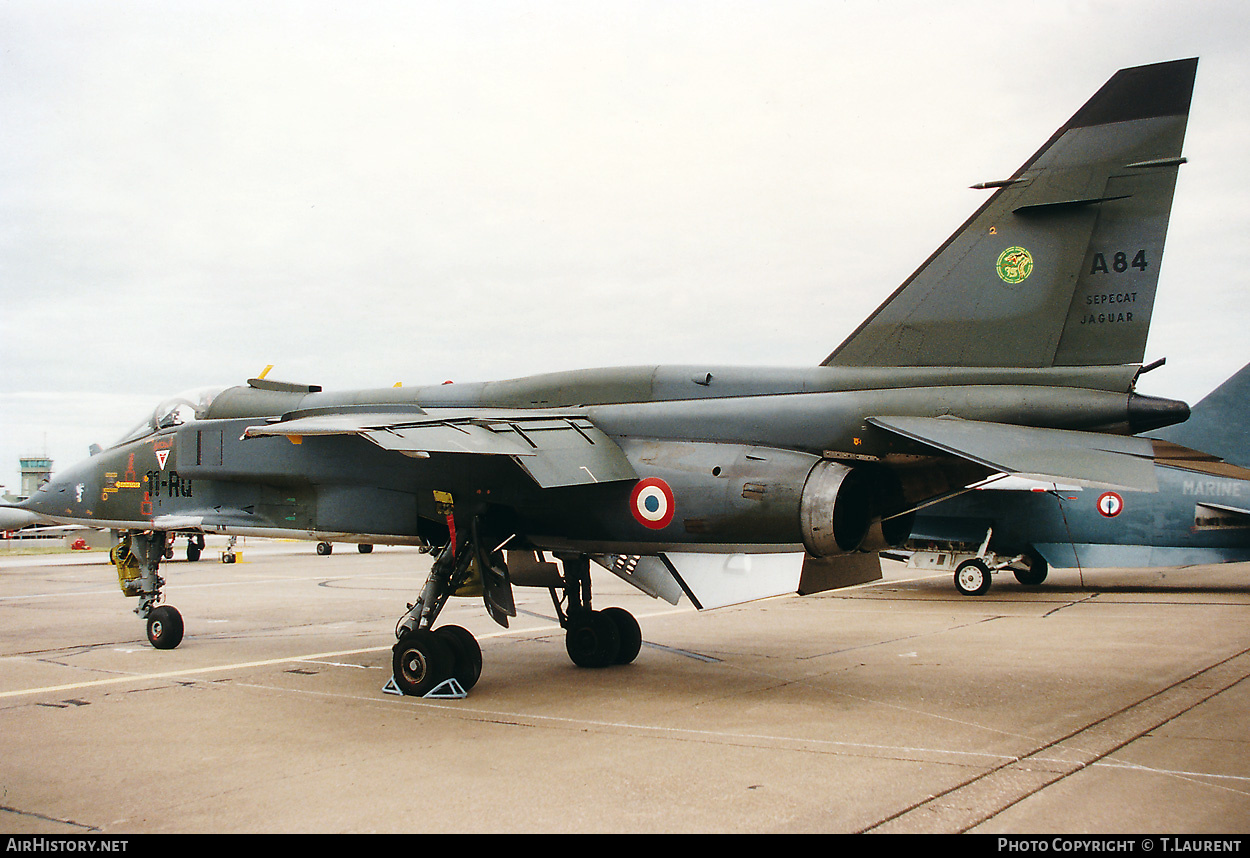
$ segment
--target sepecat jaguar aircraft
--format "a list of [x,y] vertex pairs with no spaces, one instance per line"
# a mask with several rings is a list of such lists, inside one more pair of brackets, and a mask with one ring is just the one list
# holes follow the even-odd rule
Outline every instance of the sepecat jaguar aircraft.
[[810,593],[881,577],[877,551],[907,538],[916,508],[990,476],[1005,473],[1115,489],[1154,490],[1153,446],[1136,433],[1186,420],[1187,404],[1137,393],[1197,64],[1188,59],[1120,70],[1010,177],[973,186],[993,192],[974,214],[831,354],[818,365],[788,369],[692,365],[588,369],[498,381],[335,392],[258,377],[243,385],[170,398],[116,444],[57,476],[22,507],[56,521],[113,529],[120,535],[113,554],[124,593],[134,596],[154,647],[175,648],[183,636],[183,618],[163,600],[159,564],[174,533],[291,536],[320,541],[424,545],[437,553],[424,587],[396,625],[394,682],[406,694],[423,695],[453,678],[467,692],[482,673],[481,647],[463,627],[437,625],[440,610],[452,596],[480,596],[490,616],[505,626],[514,614],[513,586],[549,587],[573,662],[589,668],[632,662],[640,648],[637,620],[620,608],[594,608],[589,565],[595,562],[654,597],[710,608],[786,593]]

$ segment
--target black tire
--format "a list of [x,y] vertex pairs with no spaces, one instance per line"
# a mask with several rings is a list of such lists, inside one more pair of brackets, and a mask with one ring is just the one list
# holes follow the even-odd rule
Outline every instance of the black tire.
[[633,662],[639,653],[642,645],[642,633],[638,622],[630,612],[618,607],[608,607],[601,612],[615,623],[619,634],[620,644],[618,653],[614,664],[628,664]]
[[372,552],[374,547],[372,544],[360,543],[357,547],[359,553],[363,554],[367,554]]
[[621,647],[620,633],[612,617],[598,611],[584,611],[569,619],[566,631],[566,650],[571,660],[579,667],[592,668],[604,667],[615,663]]
[[981,560],[974,558],[960,563],[955,570],[954,581],[956,589],[963,595],[974,596],[983,595],[990,587],[990,572],[988,566]]
[[189,542],[186,551],[187,560],[190,562],[195,562],[199,560],[201,556],[201,548],[193,543]]
[[453,655],[453,663],[452,674],[466,693],[476,685],[481,673],[483,661],[480,646],[473,635],[466,629],[453,625],[436,627],[434,634],[441,637],[450,645]]
[[1039,586],[1046,580],[1048,573],[1048,564],[1035,549],[1031,549],[1024,553],[1030,563],[1029,568],[1023,570],[1019,569],[1013,570],[1016,578],[1023,586]]
[[332,544],[325,542],[319,542],[316,547],[317,555],[326,556],[331,554],[333,548]]
[[406,635],[394,645],[392,663],[394,680],[401,691],[408,696],[423,696],[452,675],[454,656],[447,641],[428,630],[417,630]]
[[147,622],[147,637],[152,646],[157,649],[172,649],[177,647],[183,639],[184,631],[183,619],[176,609],[166,604],[153,609],[149,615]]

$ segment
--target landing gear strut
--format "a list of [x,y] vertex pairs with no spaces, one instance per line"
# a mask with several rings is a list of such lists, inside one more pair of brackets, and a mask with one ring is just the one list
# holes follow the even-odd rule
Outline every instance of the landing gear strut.
[[205,537],[201,534],[194,534],[189,536],[186,551],[186,557],[189,562],[195,562],[199,560],[205,547]]
[[470,537],[457,544],[449,541],[434,561],[421,594],[398,623],[392,661],[394,683],[404,695],[424,696],[453,678],[466,694],[480,678],[482,663],[481,648],[471,633],[459,626],[432,627],[450,595],[483,595],[487,610],[496,621],[507,628],[509,616],[515,616],[511,587],[501,552],[486,553],[480,546],[475,519]]
[[554,605],[562,627],[566,632],[566,650],[571,660],[580,667],[594,668],[631,663],[640,651],[642,639],[640,627],[633,615],[621,608],[608,608],[601,611],[593,610],[588,556],[584,555],[559,555],[563,568],[563,595],[552,587],[551,592]]
[[183,639],[184,626],[181,614],[171,606],[159,604],[162,598],[161,589],[165,582],[158,574],[159,563],[166,550],[167,535],[157,532],[126,532],[111,551],[109,556],[118,571],[119,585],[124,595],[140,599],[134,613],[147,622],[147,638],[156,649],[174,649]]
[[[500,548],[484,549],[479,537],[477,519],[473,520],[470,536],[455,544],[449,542],[436,557],[420,596],[398,623],[392,661],[394,685],[405,695],[424,696],[454,680],[466,693],[478,682],[482,667],[481,648],[471,633],[459,626],[433,626],[450,595],[482,595],[489,614],[502,626],[508,627],[508,618],[516,615],[509,576]],[[640,651],[643,636],[635,618],[622,608],[592,609],[589,557],[583,554],[561,554],[560,586],[549,588],[559,621],[566,634],[566,651],[573,662],[580,667],[595,668],[631,663]]]

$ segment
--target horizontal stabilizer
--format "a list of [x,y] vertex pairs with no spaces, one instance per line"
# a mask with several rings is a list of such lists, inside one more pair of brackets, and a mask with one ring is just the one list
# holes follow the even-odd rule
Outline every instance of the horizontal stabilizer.
[[1150,492],[1158,491],[1153,462],[1154,448],[1150,441],[1144,438],[963,420],[955,418],[897,417],[872,417],[870,423],[899,435],[979,464],[998,472],[1057,482],[1070,482],[1077,485]]

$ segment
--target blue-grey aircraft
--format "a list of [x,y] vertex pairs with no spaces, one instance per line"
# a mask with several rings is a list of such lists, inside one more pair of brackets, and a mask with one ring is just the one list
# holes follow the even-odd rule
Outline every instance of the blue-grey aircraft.
[[632,662],[642,641],[637,620],[619,608],[594,609],[589,568],[594,561],[650,595],[707,608],[785,593],[807,593],[881,576],[876,551],[906,539],[915,506],[999,471],[1118,489],[1155,488],[1152,443],[1135,434],[1185,420],[1187,404],[1137,393],[1197,64],[1188,59],[1120,70],[1011,176],[973,186],[992,191],[978,210],[828,357],[815,366],[784,369],[702,365],[591,369],[490,382],[334,392],[260,378],[239,386],[179,396],[165,402],[110,448],[57,476],[23,506],[57,520],[116,529],[122,535],[113,555],[124,593],[135,596],[154,646],[172,648],[183,638],[183,618],[163,601],[159,562],[172,532],[297,536],[319,541],[425,545],[438,553],[418,597],[398,621],[393,655],[394,681],[404,693],[421,695],[454,679],[467,691],[482,671],[481,648],[463,627],[435,625],[448,597],[476,594],[503,626],[514,615],[513,586],[549,588],[572,661],[587,668]]
[[1250,561],[1250,469],[1250,365],[1246,366],[1193,407],[1189,421],[1147,434],[1155,439],[1157,492],[1086,490],[1077,487],[971,491],[918,511],[906,550],[882,552],[919,568],[954,568],[955,587],[967,596],[986,593],[993,573],[1010,570],[1021,584],[1036,586],[1045,580],[1050,568],[1160,567]]

